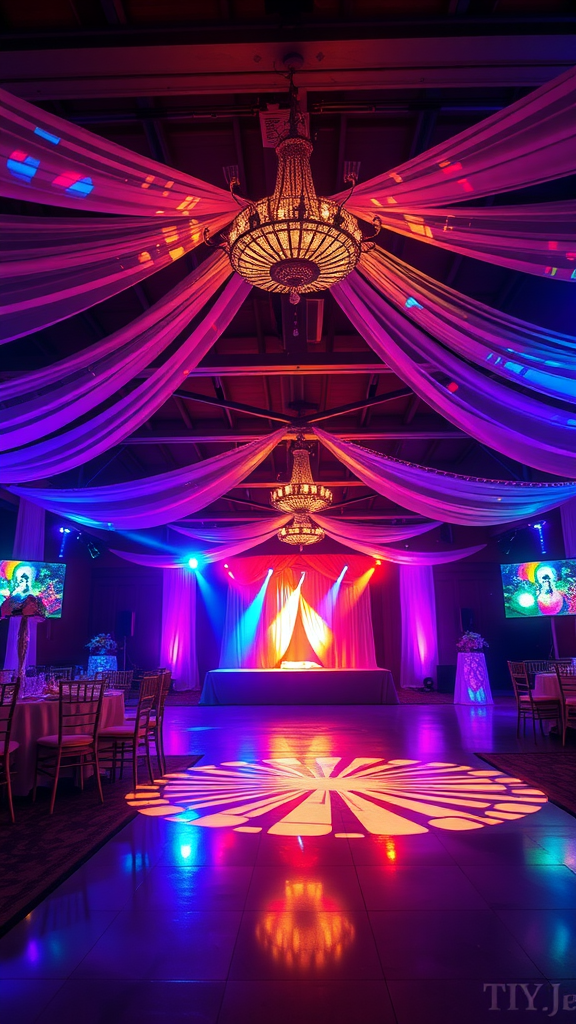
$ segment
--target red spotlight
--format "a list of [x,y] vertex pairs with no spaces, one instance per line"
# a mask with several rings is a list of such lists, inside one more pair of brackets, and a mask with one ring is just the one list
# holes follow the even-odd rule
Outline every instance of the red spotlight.
[[452,381],[447,386],[447,390],[448,390],[452,393],[456,392],[457,391],[459,386],[456,382]]
[[383,562],[379,559],[377,559],[375,564],[378,566],[380,566],[382,563]]
[[226,562],[224,565],[224,569],[229,569],[229,566]]

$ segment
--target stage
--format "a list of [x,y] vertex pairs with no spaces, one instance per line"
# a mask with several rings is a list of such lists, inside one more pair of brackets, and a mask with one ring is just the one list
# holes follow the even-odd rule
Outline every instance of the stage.
[[395,704],[399,703],[391,672],[385,668],[367,669],[219,669],[206,673],[200,701],[200,705],[340,705]]

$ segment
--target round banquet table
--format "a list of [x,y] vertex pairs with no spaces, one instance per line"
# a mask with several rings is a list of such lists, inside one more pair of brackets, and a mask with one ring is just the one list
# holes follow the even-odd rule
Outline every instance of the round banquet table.
[[561,700],[561,693],[556,672],[545,672],[543,673],[536,673],[535,678],[533,696],[545,696],[554,699]]
[[[16,771],[13,780],[12,788],[15,795],[26,795],[33,789],[37,739],[42,736],[58,734],[59,704],[58,699],[43,698],[20,700],[15,707],[11,739],[19,744],[19,748],[12,756],[12,764]],[[122,724],[124,720],[124,693],[120,691],[110,691],[104,694],[101,718],[101,728]]]

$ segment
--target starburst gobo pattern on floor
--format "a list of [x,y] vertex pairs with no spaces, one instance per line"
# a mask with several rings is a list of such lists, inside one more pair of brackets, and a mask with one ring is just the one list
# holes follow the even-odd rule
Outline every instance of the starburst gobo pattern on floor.
[[[159,816],[196,826],[233,829],[242,832],[261,832],[285,836],[319,836],[334,832],[338,836],[425,834],[431,827],[454,831],[477,829],[536,812],[547,799],[544,793],[498,771],[450,763],[368,757],[346,758],[322,756],[304,762],[294,757],[276,758],[253,762],[237,761],[192,768],[163,777],[154,786],[144,787],[126,797],[130,804],[144,814]],[[352,814],[364,832],[335,832],[334,813],[337,808],[337,820]]]

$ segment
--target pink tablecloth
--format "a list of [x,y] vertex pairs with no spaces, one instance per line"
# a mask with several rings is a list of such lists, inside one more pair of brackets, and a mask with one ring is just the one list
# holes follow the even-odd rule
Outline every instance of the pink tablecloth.
[[[16,704],[11,739],[19,743],[19,749],[13,757],[13,762],[16,772],[13,781],[13,792],[17,795],[28,795],[34,784],[34,773],[36,753],[36,741],[40,736],[56,734],[58,730],[58,700],[40,700],[38,701],[23,701]],[[102,728],[123,723],[124,718],[124,693],[112,691],[104,695],[101,723]]]
[[535,681],[533,693],[534,696],[546,696],[555,699],[561,700],[561,693],[556,672],[550,673],[537,673],[535,676]]

